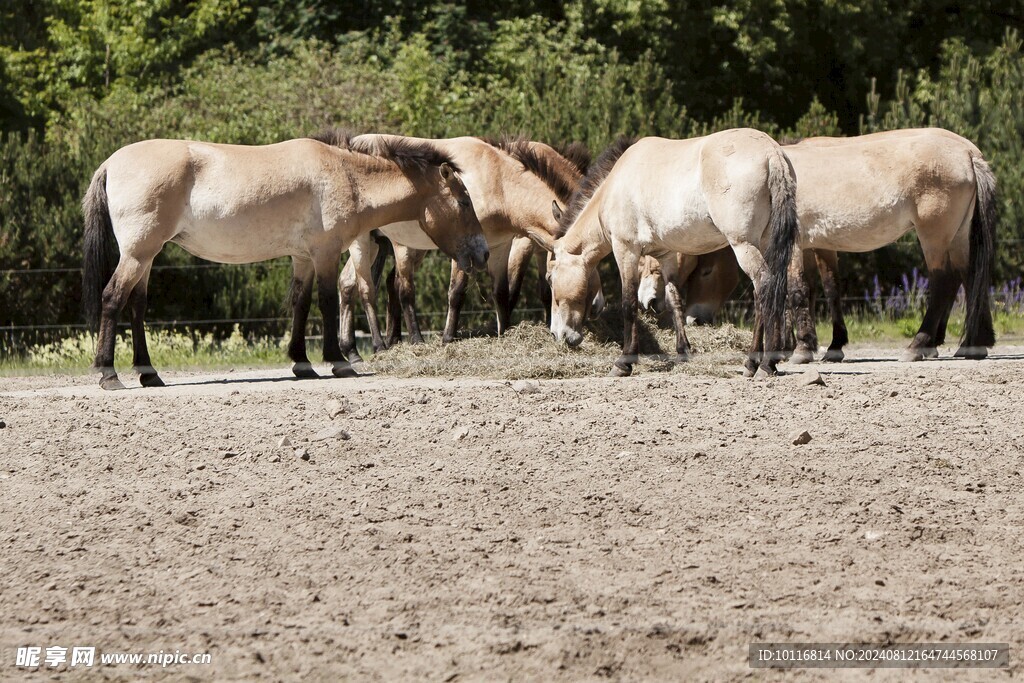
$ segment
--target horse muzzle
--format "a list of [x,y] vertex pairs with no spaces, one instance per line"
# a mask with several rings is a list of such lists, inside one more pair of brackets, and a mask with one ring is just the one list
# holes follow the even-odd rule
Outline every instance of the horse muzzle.
[[489,250],[485,240],[480,236],[468,239],[465,243],[456,260],[460,269],[468,273],[485,270],[489,256]]

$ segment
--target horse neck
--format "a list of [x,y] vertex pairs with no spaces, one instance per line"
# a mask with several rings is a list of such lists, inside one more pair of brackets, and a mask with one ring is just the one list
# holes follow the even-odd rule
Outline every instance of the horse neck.
[[583,210],[566,233],[559,241],[569,253],[582,254],[585,258],[588,266],[595,266],[601,260],[611,253],[612,247],[609,237],[601,224],[597,203],[592,200]]
[[424,205],[431,193],[428,182],[415,171],[405,172],[392,162],[379,160],[364,169],[359,185],[360,189],[357,216],[361,223],[377,226],[398,222],[419,220],[422,216]]

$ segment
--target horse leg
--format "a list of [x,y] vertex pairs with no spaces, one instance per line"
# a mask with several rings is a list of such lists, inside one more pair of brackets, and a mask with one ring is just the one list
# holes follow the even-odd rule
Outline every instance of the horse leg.
[[145,272],[129,296],[129,304],[132,316],[131,322],[133,346],[133,368],[140,376],[140,383],[145,387],[161,387],[165,385],[153,367],[148,350],[144,326],[144,317],[147,305],[147,292],[150,267]]
[[377,298],[377,288],[372,276],[372,269],[379,247],[371,236],[367,235],[358,239],[350,248],[351,260],[355,261],[356,280],[371,337],[373,351],[377,353],[387,348],[379,327],[376,302]]
[[813,292],[814,287],[813,276],[815,270],[814,255],[811,250],[794,249],[789,272],[789,310],[792,316],[792,325],[787,324],[785,332],[787,349],[794,349],[789,362],[796,364],[804,364],[813,362],[818,343],[814,321]]
[[[691,349],[685,331],[685,309],[680,291],[680,282],[685,280],[679,269],[679,260],[675,254],[670,254],[661,262],[662,276],[665,286],[665,300],[670,310],[676,335],[676,353],[675,362],[687,362],[690,358]],[[689,278],[689,272],[685,277]]]
[[315,271],[311,259],[293,256],[293,277],[291,287],[291,299],[293,314],[291,337],[287,352],[288,356],[293,362],[292,372],[299,378],[315,378],[320,377],[313,368],[308,358],[306,348],[306,325],[311,304],[313,283]]
[[426,255],[426,251],[409,249],[395,245],[397,299],[400,303],[405,323],[409,333],[409,344],[420,344],[424,343],[416,313],[415,303],[416,299],[415,274]]
[[461,309],[464,301],[466,289],[468,285],[468,276],[457,264],[453,259],[451,269],[451,276],[448,300],[449,304],[445,328],[442,337],[442,343],[446,344],[455,340],[457,334]]
[[610,372],[610,376],[623,377],[631,375],[634,363],[638,360],[639,343],[638,294],[640,275],[640,255],[633,249],[617,241],[613,245],[613,250],[619,268],[622,288],[623,346],[621,355],[615,362]]
[[355,311],[353,300],[357,287],[355,263],[351,257],[343,268],[338,281],[339,301],[339,342],[341,353],[353,363],[359,363],[363,361],[356,347],[355,326]]
[[496,313],[496,325],[498,336],[503,335],[509,327],[511,318],[511,308],[509,278],[508,274],[509,258],[512,242],[510,241],[504,244],[491,247],[491,255],[488,261],[487,266],[492,282],[492,297]]
[[101,371],[100,387],[106,390],[124,389],[124,385],[118,379],[114,365],[117,321],[120,314],[136,286],[152,264],[152,257],[143,261],[133,256],[127,256],[123,254],[110,280],[103,291],[100,324],[97,339],[97,351],[93,367]]
[[514,310],[522,291],[522,287],[535,246],[530,238],[518,237],[512,241],[508,260],[507,272],[509,287],[509,304],[510,310]]
[[761,293],[762,287],[762,279],[766,265],[760,251],[752,244],[744,242],[732,245],[740,267],[753,282],[755,310],[754,331],[752,343],[745,366],[745,375],[759,377],[775,374],[775,365],[778,361],[777,354],[781,339],[780,321],[770,321],[766,319]]
[[833,251],[815,250],[814,253],[821,278],[824,292],[828,305],[833,329],[831,342],[822,359],[826,362],[841,362],[844,357],[843,347],[849,342],[848,334],[843,315],[841,292],[838,276],[838,253]]
[[537,256],[538,276],[537,294],[544,310],[544,323],[546,327],[550,327],[551,322],[552,294],[547,278],[547,265],[548,253],[538,247],[535,251]]
[[385,310],[385,326],[384,335],[386,347],[390,348],[401,342],[402,326],[402,302],[397,283],[397,265],[388,274],[385,280],[387,299]]
[[323,322],[323,361],[332,365],[332,374],[336,377],[353,377],[358,375],[343,354],[339,342],[339,290],[335,283],[338,281],[338,254],[332,254],[319,259],[314,263],[317,283],[318,302]]
[[918,237],[924,253],[929,275],[928,302],[920,328],[909,346],[901,356],[900,361],[911,362],[938,356],[938,343],[944,336],[944,330],[940,333],[940,327],[948,318],[968,262],[969,248],[968,236],[970,223],[969,218],[956,229],[945,232],[941,223],[924,222],[917,226]]

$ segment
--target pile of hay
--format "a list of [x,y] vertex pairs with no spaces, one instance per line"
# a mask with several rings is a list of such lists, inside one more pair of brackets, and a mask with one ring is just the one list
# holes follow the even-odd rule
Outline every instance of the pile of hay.
[[[436,337],[421,345],[401,344],[373,356],[368,364],[378,374],[397,377],[418,377],[422,376],[459,377],[467,376],[505,380],[591,377],[606,376],[621,350],[621,327],[602,319],[594,322],[587,331],[582,345],[576,350],[555,342],[547,328],[535,322],[523,322],[513,327],[502,337],[470,337],[443,346]],[[642,316],[641,321],[641,359],[634,367],[634,374],[667,371],[724,376],[738,371],[751,340],[751,333],[728,324],[717,327],[691,327],[686,330],[694,354],[690,362],[677,364],[670,361],[675,354],[675,335],[673,331],[659,328],[654,317]]]

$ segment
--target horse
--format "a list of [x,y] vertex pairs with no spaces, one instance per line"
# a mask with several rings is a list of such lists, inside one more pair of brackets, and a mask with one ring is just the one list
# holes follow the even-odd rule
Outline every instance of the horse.
[[[293,273],[290,301],[294,312],[289,354],[296,377],[317,377],[306,354],[305,329],[315,276],[324,323],[324,358],[335,376],[352,376],[353,370],[344,360],[337,342],[339,308],[336,283],[340,256],[356,238],[381,225],[414,219],[468,269],[483,267],[489,254],[457,163],[438,149],[409,140],[388,140],[371,148],[333,130],[316,139],[304,138],[263,146],[228,145],[182,140],[145,140],[118,149],[96,169],[82,204],[85,217],[83,295],[87,318],[98,333],[95,367],[100,370],[103,389],[123,389],[113,365],[117,318],[126,304],[130,304],[135,368],[144,387],[164,386],[149,357],[144,328],[148,281],[153,260],[168,241],[203,259],[224,263],[249,263],[284,256],[292,257]],[[114,268],[114,239],[120,252]]]
[[[915,230],[929,270],[929,301],[921,326],[900,360],[913,362],[938,355],[937,347],[944,343],[949,314],[961,282],[967,286],[967,316],[962,343],[955,356],[982,359],[995,341],[989,299],[996,219],[996,181],[979,149],[965,138],[940,128],[891,131],[850,138],[811,138],[783,148],[795,168],[798,181],[797,199],[803,254],[803,275],[791,275],[791,289],[802,289],[793,312],[798,342],[790,361],[799,364],[812,361],[818,347],[813,317],[813,272],[819,271],[834,328],[831,343],[821,359],[826,362],[842,362],[849,335],[843,317],[838,272],[838,251],[865,252],[890,244],[910,230]],[[737,264],[723,264],[717,276],[724,281],[735,276]],[[714,296],[700,296],[690,302],[715,307]]]
[[[621,139],[606,150],[591,168],[560,220],[560,236],[556,241],[534,236],[553,256],[548,272],[552,293],[551,331],[555,339],[574,347],[583,342],[582,325],[587,313],[586,281],[602,258],[613,252],[621,276],[624,337],[622,352],[610,371],[613,376],[629,376],[637,359],[639,336],[637,319],[640,258],[651,254],[670,266],[670,252],[701,254],[729,246],[754,284],[756,308],[755,336],[746,365],[747,375],[774,375],[781,351],[787,295],[787,271],[799,234],[796,216],[796,185],[792,170],[780,146],[766,134],[750,129],[733,129],[686,141],[660,138]],[[682,318],[676,320],[678,360],[686,360],[689,350]],[[678,300],[679,294],[671,278],[667,278],[667,297]]]
[[[943,343],[949,315],[961,283],[966,291],[966,319],[961,344],[954,356],[972,359],[983,359],[995,342],[989,296],[992,274],[997,215],[995,178],[978,147],[966,139],[942,128],[895,130],[850,138],[810,138],[785,148],[797,172],[802,248],[813,251],[832,313],[834,336],[823,360],[840,362],[848,337],[842,315],[837,272],[837,252],[862,252],[878,249],[914,229],[922,248],[929,273],[929,300],[921,326],[899,360],[913,362],[938,355],[937,347]],[[794,311],[797,343],[792,362],[810,362],[818,345],[810,309],[805,305]],[[811,287],[806,276],[797,283],[805,292]]]
[[[414,139],[418,144],[430,145],[448,154],[458,162],[491,255],[488,262],[499,335],[507,329],[513,308],[518,298],[525,269],[519,263],[512,279],[508,270],[514,239],[532,232],[553,233],[557,227],[551,208],[552,202],[567,202],[582,177],[581,167],[590,161],[585,149],[577,145],[568,147],[565,156],[546,144],[520,139],[495,140],[471,137],[434,140]],[[374,352],[398,343],[403,316],[411,344],[423,341],[416,317],[414,275],[426,252],[436,247],[414,222],[383,226],[379,232],[391,241],[395,257],[395,268],[387,278],[388,298],[386,337],[381,335],[376,316],[376,283],[371,274],[371,266],[378,252],[378,245],[367,236],[355,242],[339,279],[342,307],[342,350],[356,364],[362,360],[355,348],[354,323],[351,302],[353,292],[357,287],[367,316]],[[458,262],[452,261],[449,293],[449,306],[442,342],[446,343],[455,339],[468,279],[466,270]],[[373,135],[357,138],[368,144],[393,139],[388,136]],[[521,246],[516,252],[517,261],[521,260]]]
[[[697,256],[678,253],[674,255],[676,263],[675,286],[680,293],[685,292],[686,302],[685,319],[687,325],[710,325],[721,306],[738,284],[738,266],[733,250],[727,248]],[[645,255],[641,263],[641,274],[638,296],[639,305],[646,310],[655,310],[665,298],[665,277],[660,260]]]

